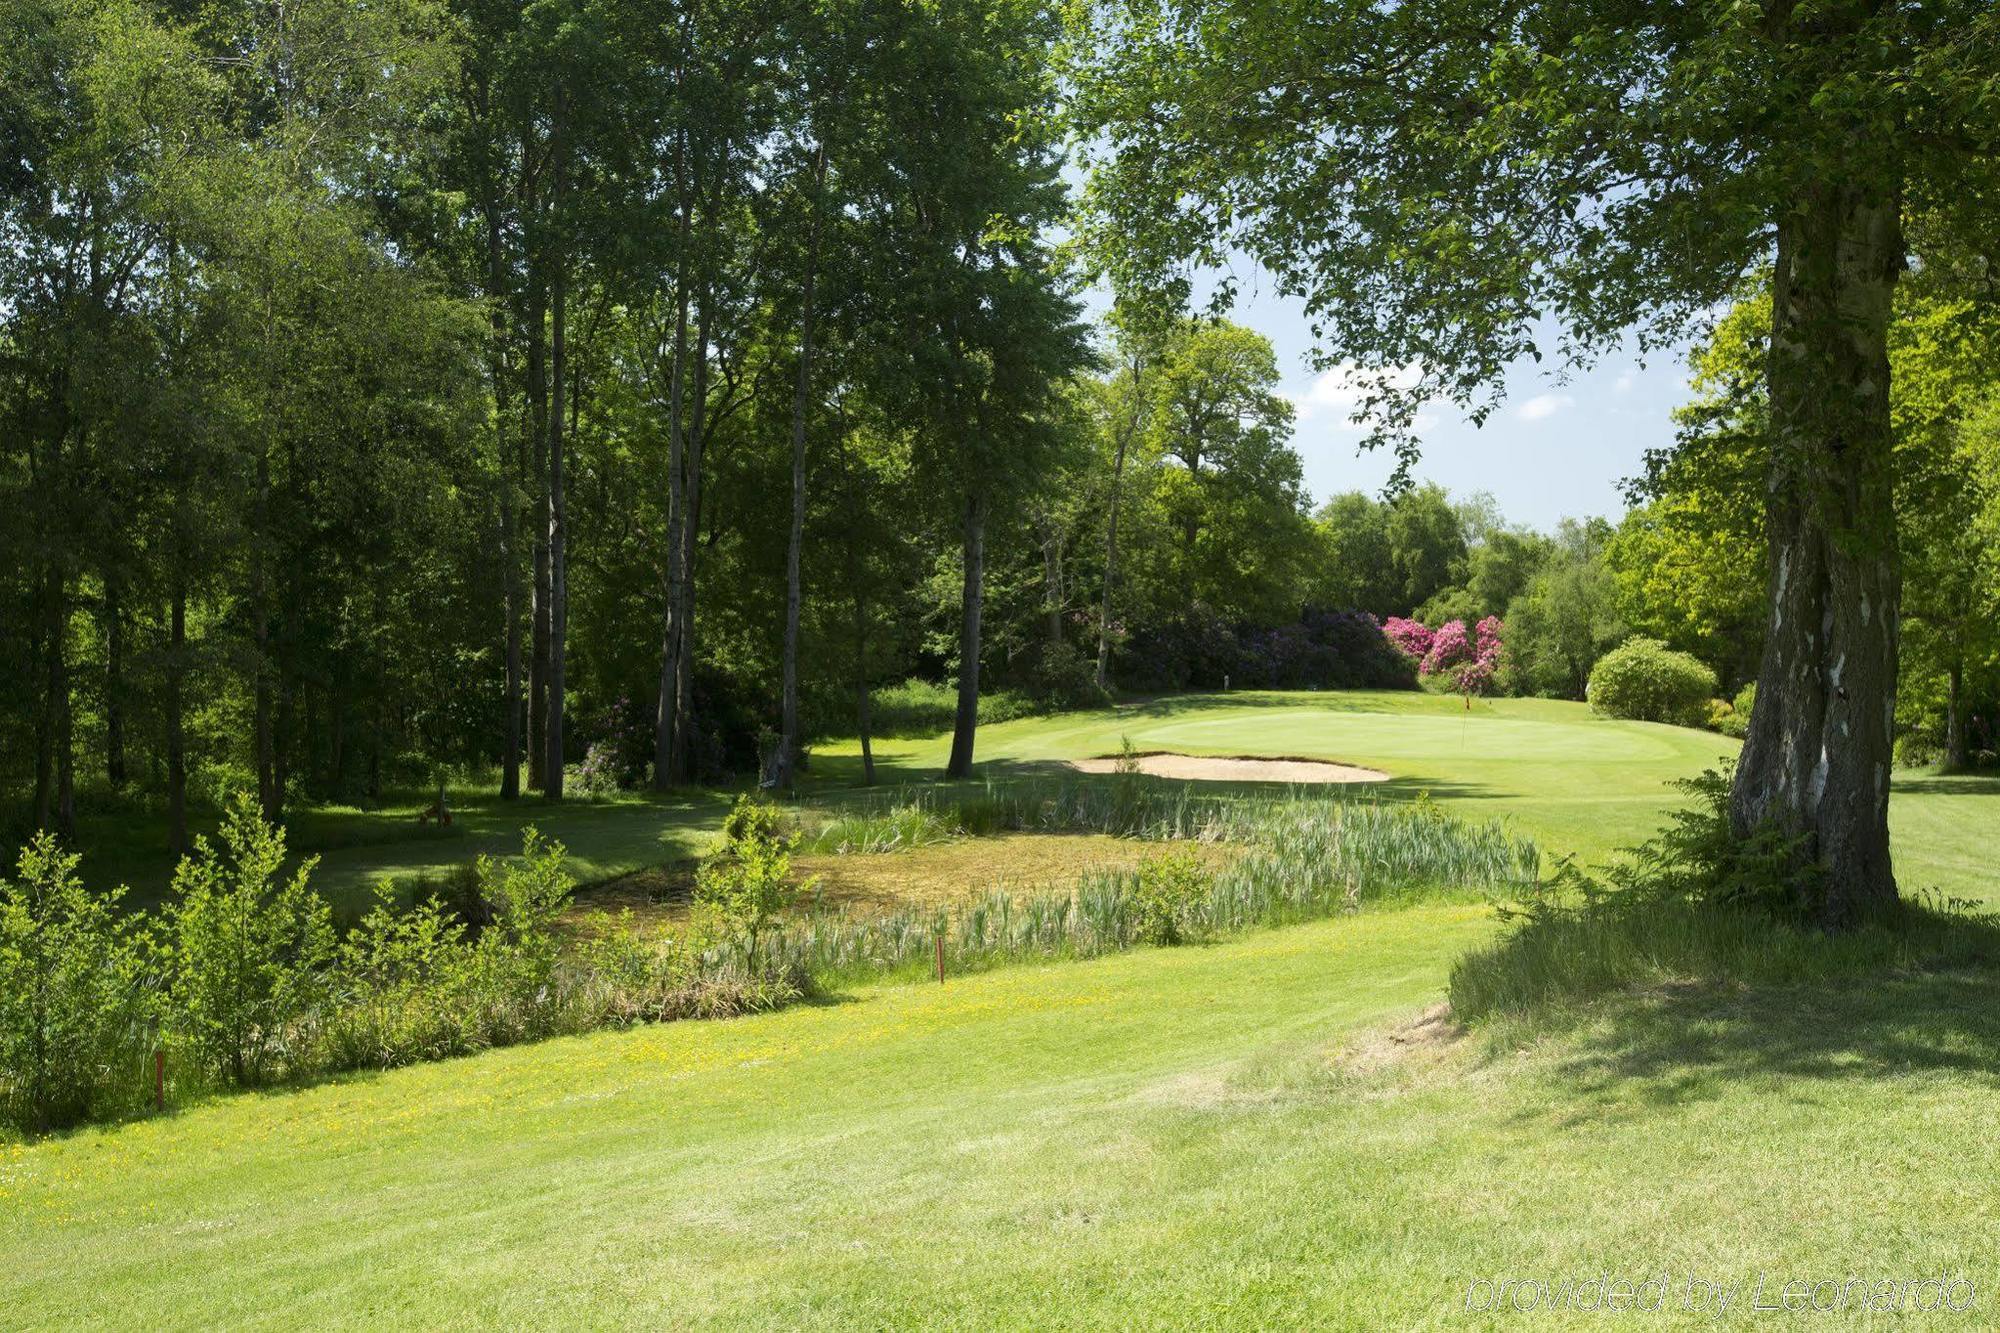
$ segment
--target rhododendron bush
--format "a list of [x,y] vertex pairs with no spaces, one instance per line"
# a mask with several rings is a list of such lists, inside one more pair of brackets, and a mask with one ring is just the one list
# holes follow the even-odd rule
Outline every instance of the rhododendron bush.
[[1484,694],[1494,692],[1503,654],[1503,624],[1498,617],[1487,616],[1469,631],[1463,619],[1452,619],[1432,629],[1413,619],[1393,617],[1384,622],[1383,633],[1390,643],[1417,667],[1421,679],[1428,685],[1471,694]]

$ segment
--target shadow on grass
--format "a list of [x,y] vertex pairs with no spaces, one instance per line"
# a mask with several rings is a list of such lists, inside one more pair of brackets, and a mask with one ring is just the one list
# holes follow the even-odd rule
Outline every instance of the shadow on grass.
[[1790,1083],[1902,1080],[1940,1074],[2000,1087],[2000,920],[1917,912],[1900,941],[1885,941],[1872,957],[1838,965],[1838,974],[1811,980],[1770,983],[1709,980],[1654,983],[1607,997],[1551,1025],[1562,1031],[1564,1052],[1549,1071],[1570,1093],[1601,1106],[1635,1102],[1657,1106],[1709,1100],[1747,1082],[1780,1080]]
[[1954,774],[1950,775],[1916,775],[1898,776],[1892,779],[1892,792],[2000,797],[2000,774],[1990,775]]

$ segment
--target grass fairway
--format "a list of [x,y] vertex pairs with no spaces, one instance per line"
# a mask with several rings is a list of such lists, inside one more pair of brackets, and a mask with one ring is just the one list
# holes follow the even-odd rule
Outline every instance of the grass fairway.
[[1491,929],[1479,908],[1432,906],[1270,932],[1224,944],[857,992],[838,1003],[722,1023],[684,1023],[507,1051],[294,1093],[227,1099],[165,1121],[90,1132],[0,1156],[0,1230],[8,1322],[24,1325],[895,1326],[1221,1325],[1371,1328],[1463,1323],[1466,1282],[1478,1277],[1671,1276],[1667,1324],[1707,1322],[1680,1307],[1686,1280],[1966,1274],[1979,1286],[1978,1324],[1994,1317],[1992,1228],[2000,1218],[2000,1141],[1974,1128],[1990,1119],[2000,1008],[1990,980],[1907,983],[1872,998],[1680,995],[1609,1009],[1596,1027],[1494,1051],[1481,1042],[1385,1041],[1383,1029],[1438,997],[1448,959]]

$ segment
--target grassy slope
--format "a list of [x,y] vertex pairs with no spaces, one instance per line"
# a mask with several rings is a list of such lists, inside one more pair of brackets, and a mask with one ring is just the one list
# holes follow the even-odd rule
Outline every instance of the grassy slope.
[[0,1286],[11,1321],[33,1324],[888,1325],[1196,1324],[1370,1327],[1456,1322],[1467,1278],[1497,1274],[1844,1275],[1967,1271],[1990,1311],[2000,1140],[1964,1130],[1990,1118],[2000,1019],[1990,982],[1939,981],[1950,993],[1745,1000],[1676,996],[1612,1011],[1599,1027],[1522,1051],[1415,1047],[1383,1063],[1374,1030],[1437,996],[1447,959],[1490,928],[1477,908],[1416,908],[1256,935],[1227,944],[859,992],[842,1003],[723,1023],[687,1023],[515,1050],[289,1094],[231,1099],[162,1121],[0,1153]]

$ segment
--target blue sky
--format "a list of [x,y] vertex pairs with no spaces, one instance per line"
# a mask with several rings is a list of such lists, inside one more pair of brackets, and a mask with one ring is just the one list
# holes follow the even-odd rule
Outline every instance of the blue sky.
[[[1606,356],[1595,367],[1556,384],[1540,366],[1523,362],[1510,373],[1505,404],[1477,428],[1446,404],[1420,417],[1423,457],[1415,472],[1418,480],[1434,480],[1459,496],[1490,491],[1507,521],[1547,529],[1562,517],[1619,516],[1625,508],[1618,483],[1637,472],[1645,450],[1672,442],[1671,410],[1688,398],[1685,351],[1655,353],[1643,366],[1629,349]],[[1293,443],[1304,460],[1306,481],[1316,503],[1341,490],[1378,491],[1394,466],[1389,454],[1357,452],[1362,430],[1347,420],[1352,409],[1336,373],[1315,374],[1310,363],[1312,333],[1299,305],[1254,282],[1247,266],[1232,318],[1273,340],[1287,393],[1298,412]]]

